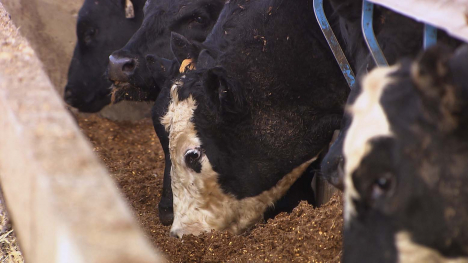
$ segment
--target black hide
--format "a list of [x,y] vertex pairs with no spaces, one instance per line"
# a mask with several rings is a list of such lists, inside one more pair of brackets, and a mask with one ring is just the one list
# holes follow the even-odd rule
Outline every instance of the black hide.
[[[185,84],[178,91],[179,100],[183,100],[191,96],[196,100],[198,106],[194,114],[193,121],[204,150],[214,169],[219,174],[218,183],[225,192],[233,195],[238,199],[255,196],[272,187],[285,175],[296,167],[320,153],[328,143],[334,130],[339,127],[348,90],[346,83],[316,21],[310,1],[300,0],[291,5],[284,1],[231,1],[226,4],[215,27],[203,45],[206,49],[200,54],[199,61],[203,61],[204,68],[190,72],[181,80]],[[307,194],[312,195],[309,182]]]
[[70,64],[68,75],[68,82],[65,88],[65,102],[83,112],[97,112],[110,103],[110,88],[112,83],[108,80],[105,74],[107,68],[109,54],[125,45],[130,38],[137,30],[143,20],[143,12],[144,0],[132,0],[134,7],[135,17],[130,19],[125,18],[125,0],[113,1],[115,0],[86,0],[79,12],[76,31],[78,40],[76,44],[72,60]]
[[[171,32],[176,32],[196,41],[203,42],[215,23],[224,4],[224,0],[148,0],[144,9],[145,17],[141,27],[124,47],[112,53],[108,70],[109,79],[122,89],[117,92],[117,98],[123,97],[130,100],[139,100],[156,99],[165,81],[172,78],[170,71],[174,62],[178,64],[170,48]],[[124,94],[129,91],[133,94],[140,94],[130,98]]]

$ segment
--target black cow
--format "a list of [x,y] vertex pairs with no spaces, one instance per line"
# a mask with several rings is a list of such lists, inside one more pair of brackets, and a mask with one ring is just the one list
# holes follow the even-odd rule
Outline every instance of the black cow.
[[[376,6],[374,10],[374,30],[383,52],[389,64],[392,65],[400,58],[407,57],[414,57],[422,50],[423,40],[423,24],[417,22],[412,19],[399,14],[380,6]],[[331,3],[336,13],[339,17],[340,32],[346,42],[345,51],[355,72],[357,73],[357,79],[361,78],[365,74],[376,66],[364,41],[361,26],[361,20],[362,0],[350,0],[342,1],[330,0]],[[345,138],[347,129],[351,122],[351,117],[345,112],[338,138],[331,147],[322,162],[321,167],[321,173],[328,181],[339,189],[343,189],[343,169],[345,161],[342,154],[343,142]],[[460,44],[460,42],[449,37],[443,32],[439,31],[439,42],[443,42],[454,48]],[[360,88],[358,87],[350,93],[348,100],[348,104],[352,103],[360,92]]]
[[[174,56],[170,48],[171,32],[177,32],[199,42],[203,42],[215,23],[222,8],[225,0],[148,0],[144,8],[145,17],[142,26],[122,49],[116,51],[109,57],[108,76],[115,85],[116,98],[124,97],[130,91],[134,97],[126,97],[126,99],[137,100],[156,99],[162,86],[168,78],[172,78],[170,69],[174,67]],[[148,65],[152,65],[153,73],[149,69]]]
[[[215,23],[224,4],[224,0],[180,0],[170,1],[148,0],[144,8],[145,17],[141,27],[130,40],[125,47],[113,53],[109,58],[108,78],[115,83],[114,96],[117,100],[125,99],[130,100],[157,100],[153,111],[160,111],[165,109],[164,97],[160,98],[158,96],[164,83],[178,75],[181,61],[176,60],[169,46],[172,38],[173,45],[184,44],[178,40],[185,38],[174,32],[171,37],[172,31],[181,33],[199,42],[203,42]],[[165,166],[163,192],[159,206],[159,213],[160,221],[165,225],[171,224],[173,219],[172,197],[170,173],[171,164],[169,154],[167,133],[157,117],[153,119],[155,129],[165,154]],[[184,56],[190,59],[190,52],[186,54],[176,54],[180,57]],[[194,44],[195,51],[187,47],[189,51],[199,53]]]
[[116,50],[122,47],[139,28],[143,19],[143,7],[146,0],[130,0],[133,6],[134,18],[126,18],[126,10],[129,4],[124,0],[86,0],[79,12],[76,31],[78,39],[68,73],[68,82],[65,88],[65,101],[70,105],[77,108],[83,112],[97,112],[110,103],[110,88],[112,84],[105,76],[108,63],[108,58],[112,51]]
[[464,46],[453,55],[443,47],[434,47],[425,52],[413,63],[405,61],[392,67],[375,69],[361,82],[362,90],[347,111],[353,117],[344,141],[345,167],[345,217],[343,262],[468,262],[468,78],[468,46]]
[[310,0],[296,0],[293,4],[280,0],[257,1],[247,0],[232,0],[227,2],[212,32],[204,43],[204,47],[197,59],[197,69],[179,77],[169,91],[171,99],[167,112],[162,120],[169,133],[169,146],[172,163],[171,174],[175,217],[171,231],[172,235],[196,234],[214,229],[240,233],[261,219],[266,209],[275,204],[328,144],[334,130],[339,127],[348,90],[346,83],[317,23]]

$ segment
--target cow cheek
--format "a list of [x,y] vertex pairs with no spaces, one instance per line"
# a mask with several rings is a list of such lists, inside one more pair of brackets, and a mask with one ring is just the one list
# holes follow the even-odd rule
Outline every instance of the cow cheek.
[[[172,178],[172,186],[174,198],[174,214],[175,218],[171,231],[177,232],[179,236],[186,234],[192,234],[197,235],[203,232],[211,231],[211,229],[220,230],[224,230],[232,219],[233,209],[228,207],[230,202],[221,194],[215,192],[219,187],[215,186],[217,175],[212,169],[206,169],[207,165],[203,165],[202,173],[196,173],[185,167],[178,165],[174,165],[173,168],[174,173],[171,174]],[[203,162],[206,164],[206,160]]]
[[173,195],[174,201],[173,205],[174,211],[174,221],[170,231],[175,233],[180,237],[184,234],[197,234],[203,231],[203,226],[205,221],[203,215],[199,213],[197,213],[200,196],[194,186],[193,178],[191,174],[182,172],[174,165],[171,172],[171,178]]

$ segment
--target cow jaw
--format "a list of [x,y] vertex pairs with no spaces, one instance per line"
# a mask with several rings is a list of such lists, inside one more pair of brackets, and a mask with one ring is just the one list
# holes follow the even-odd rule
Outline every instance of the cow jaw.
[[179,101],[177,91],[183,83],[177,81],[172,88],[171,93],[172,100],[169,106],[168,111],[161,121],[169,132],[169,146],[172,163],[171,177],[174,202],[174,220],[171,230],[171,235],[181,237],[185,234],[198,234],[212,230],[226,230],[234,234],[240,233],[262,219],[264,211],[284,195],[291,186],[317,157],[312,158],[294,169],[286,175],[272,188],[264,191],[259,195],[238,200],[232,195],[223,192],[218,182],[218,173],[214,171],[208,158],[205,154],[200,158],[201,168],[199,173],[187,167],[184,156],[187,151],[202,147],[201,142],[197,135],[194,125],[192,121],[194,112],[197,106],[195,100],[191,96],[184,100]]
[[391,136],[390,127],[385,113],[380,103],[380,99],[385,88],[391,83],[392,79],[389,75],[398,68],[391,67],[389,68],[379,68],[372,71],[364,80],[361,93],[358,97],[355,102],[348,110],[353,119],[345,140],[343,149],[345,157],[345,177],[344,181],[345,187],[345,211],[344,216],[347,223],[351,217],[356,212],[352,201],[360,198],[352,179],[352,175],[358,167],[365,156],[370,152],[371,148],[370,142],[373,138],[385,136]]

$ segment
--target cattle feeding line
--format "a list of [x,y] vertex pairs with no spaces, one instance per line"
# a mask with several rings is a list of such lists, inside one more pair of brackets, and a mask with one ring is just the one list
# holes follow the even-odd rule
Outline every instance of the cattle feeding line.
[[354,88],[355,82],[355,75],[341,47],[327,19],[324,11],[323,4],[323,0],[314,0],[313,5],[315,13],[316,18],[329,46],[332,51],[337,62],[351,90]]

